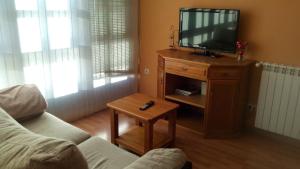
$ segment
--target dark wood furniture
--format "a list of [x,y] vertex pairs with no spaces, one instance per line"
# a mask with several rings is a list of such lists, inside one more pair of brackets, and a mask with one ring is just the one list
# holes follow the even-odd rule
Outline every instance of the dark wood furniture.
[[[137,93],[132,95],[116,100],[107,104],[108,107],[112,109],[111,116],[111,141],[113,144],[120,145],[140,155],[144,154],[150,150],[155,148],[159,148],[173,145],[175,140],[176,130],[176,110],[179,106],[177,104],[160,99],[155,98],[144,95],[144,94]],[[119,136],[118,125],[118,113],[122,113],[133,118],[139,122],[136,124],[142,123],[142,125],[138,125],[132,128],[124,134]],[[167,134],[160,131],[156,131],[154,128],[154,123],[158,120],[164,118],[168,118],[168,132]],[[139,108],[145,103],[151,100],[155,101],[155,105],[145,111],[140,111]]]
[[[194,110],[199,111],[195,113],[193,111],[185,110],[181,111],[181,116],[178,115],[177,124],[193,129],[203,134],[207,137],[224,137],[233,136],[241,132],[242,124],[242,117],[245,110],[248,96],[247,90],[248,88],[248,77],[250,65],[254,63],[253,61],[247,60],[239,62],[234,58],[224,56],[217,58],[211,58],[203,56],[195,55],[188,51],[174,50],[162,50],[158,52],[158,97],[177,102],[186,107],[189,106]],[[191,85],[201,88],[201,83],[206,83],[206,95],[199,94],[188,96],[184,96],[176,94],[175,89]]]

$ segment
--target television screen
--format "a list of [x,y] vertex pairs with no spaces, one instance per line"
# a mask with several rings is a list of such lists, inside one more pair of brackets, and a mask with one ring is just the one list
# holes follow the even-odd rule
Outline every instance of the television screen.
[[239,21],[239,17],[240,11],[231,9],[194,9],[180,9],[180,17],[179,40],[179,46],[184,47],[199,48],[216,51],[235,53],[236,49],[236,45],[238,30]]

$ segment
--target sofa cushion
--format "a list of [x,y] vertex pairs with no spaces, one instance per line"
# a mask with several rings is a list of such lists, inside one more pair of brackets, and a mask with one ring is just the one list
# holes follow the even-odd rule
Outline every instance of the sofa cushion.
[[186,157],[183,151],[179,149],[175,148],[171,149],[157,149],[150,151],[127,167],[124,169],[181,169],[184,165],[186,161]]
[[78,144],[82,142],[90,137],[90,135],[85,132],[84,131],[65,122],[50,114],[46,112],[43,114],[29,120],[23,121],[21,123],[24,127],[35,133],[40,134],[45,136],[58,138],[66,140],[71,141],[76,144]]
[[20,125],[2,109],[0,107],[0,164],[1,168],[10,169],[70,169],[68,168],[77,169],[87,169],[88,166],[84,158],[81,153],[78,149],[76,145],[71,142],[53,138],[42,136],[31,132]]
[[90,169],[100,169],[104,168],[111,169],[122,169],[138,159],[138,157],[137,156],[117,147],[114,145],[98,137],[93,137],[78,145],[79,150],[80,150],[86,159],[88,163]]
[[16,120],[22,120],[28,118],[35,115],[43,113],[46,108],[47,108],[47,104],[44,98],[37,87],[34,85],[18,85],[12,87],[0,90],[0,107],[1,107]]

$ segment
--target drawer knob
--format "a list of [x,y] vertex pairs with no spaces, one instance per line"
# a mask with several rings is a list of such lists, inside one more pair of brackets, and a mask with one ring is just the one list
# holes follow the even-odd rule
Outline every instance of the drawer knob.
[[184,71],[187,71],[189,69],[185,67],[182,67],[183,72]]

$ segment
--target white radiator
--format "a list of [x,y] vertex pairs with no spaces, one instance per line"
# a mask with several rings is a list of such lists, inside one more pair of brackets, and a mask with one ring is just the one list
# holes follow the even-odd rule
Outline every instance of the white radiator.
[[259,96],[258,100],[256,120],[255,123],[255,127],[272,132],[287,136],[298,139],[300,139],[300,68],[274,64],[262,63],[263,69],[260,86]]

